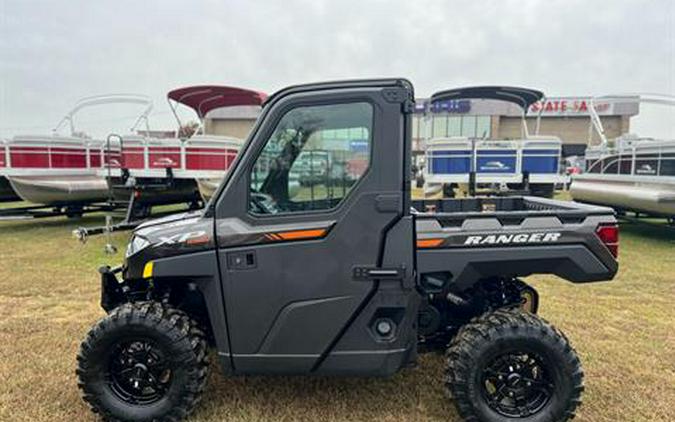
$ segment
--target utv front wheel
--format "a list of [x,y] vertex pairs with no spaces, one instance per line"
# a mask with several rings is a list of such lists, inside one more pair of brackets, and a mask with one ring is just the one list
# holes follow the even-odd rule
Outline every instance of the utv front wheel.
[[82,344],[77,359],[78,384],[84,399],[95,413],[100,413],[107,419],[129,421],[179,420],[188,415],[199,401],[206,379],[208,366],[206,342],[202,331],[198,329],[196,323],[183,312],[156,302],[144,302],[135,304],[125,304],[115,309],[93,327]]
[[563,334],[545,321],[532,314],[517,310],[498,310],[475,319],[462,328],[449,346],[445,385],[462,418],[467,421],[511,421],[518,419],[530,422],[559,422],[573,418],[583,390],[583,373],[578,357]]

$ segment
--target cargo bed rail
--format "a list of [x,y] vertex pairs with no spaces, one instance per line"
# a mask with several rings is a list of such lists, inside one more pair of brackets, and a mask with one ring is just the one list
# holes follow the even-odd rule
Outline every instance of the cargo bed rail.
[[572,220],[592,215],[614,215],[614,211],[609,208],[568,201],[554,200],[528,196],[520,196],[516,197],[483,197],[454,199],[416,200],[412,201],[413,212],[418,219],[438,219],[493,218],[497,217],[524,218],[539,216],[556,216],[564,221]]

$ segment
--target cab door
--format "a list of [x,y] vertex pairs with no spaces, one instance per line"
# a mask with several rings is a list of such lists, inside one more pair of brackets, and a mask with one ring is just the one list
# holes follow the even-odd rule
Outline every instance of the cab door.
[[[266,107],[252,136],[218,198],[216,206],[216,234],[233,369],[238,373],[306,373],[316,370],[375,293],[379,277],[387,277],[394,273],[380,272],[387,233],[404,215],[404,116],[401,112],[401,103],[390,91],[404,91],[402,87],[380,86],[331,88],[293,89],[275,98]],[[401,260],[412,261],[412,254]]]

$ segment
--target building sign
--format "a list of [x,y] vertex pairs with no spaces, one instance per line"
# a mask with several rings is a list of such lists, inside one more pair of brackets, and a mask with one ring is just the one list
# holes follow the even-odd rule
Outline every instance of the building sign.
[[428,100],[418,100],[415,106],[415,113],[421,113],[429,112],[436,113],[446,113],[463,114],[471,112],[471,101],[467,99],[462,99],[460,100],[449,100],[432,102]]
[[430,106],[431,111],[435,113],[445,112],[450,113],[468,113],[471,109],[471,104],[470,100],[466,99],[464,100],[452,100],[440,101],[432,102]]
[[[519,106],[498,100],[482,100],[458,99],[432,102],[428,99],[418,99],[416,101],[414,112],[420,114],[426,113],[435,114],[457,114],[483,116],[507,116],[520,117],[522,112]],[[591,97],[550,97],[531,105],[528,110],[528,116],[537,116],[540,112],[543,117],[590,116],[588,111],[591,104]],[[639,114],[639,102],[635,96],[622,96],[610,99],[601,97],[594,100],[595,111],[602,116],[616,115],[625,116],[633,116]]]
[[[557,116],[562,115],[589,116],[588,110],[591,105],[589,98],[548,98],[543,101],[539,101],[531,105],[528,111],[529,115],[537,115],[541,112],[541,116]],[[600,115],[608,115],[613,114],[613,104],[609,102],[605,102],[599,101],[594,104],[596,112]]]

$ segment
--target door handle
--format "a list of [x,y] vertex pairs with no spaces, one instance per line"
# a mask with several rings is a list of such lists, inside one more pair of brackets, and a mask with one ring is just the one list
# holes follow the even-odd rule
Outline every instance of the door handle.
[[383,213],[398,212],[401,210],[401,196],[398,194],[380,194],[375,197],[376,208],[378,211]]

